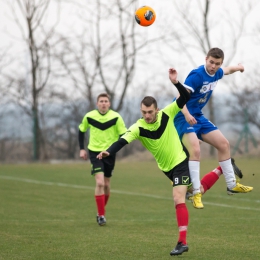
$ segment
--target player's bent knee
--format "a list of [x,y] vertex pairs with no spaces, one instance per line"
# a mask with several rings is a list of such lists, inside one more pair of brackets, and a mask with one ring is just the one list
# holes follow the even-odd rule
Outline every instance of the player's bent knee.
[[219,144],[219,146],[218,150],[225,152],[230,150],[230,145],[228,141],[228,140],[225,139],[224,141]]
[[192,160],[197,159],[199,160],[200,156],[200,147],[192,147],[194,148],[190,149],[189,154],[190,155],[190,159],[194,159]]

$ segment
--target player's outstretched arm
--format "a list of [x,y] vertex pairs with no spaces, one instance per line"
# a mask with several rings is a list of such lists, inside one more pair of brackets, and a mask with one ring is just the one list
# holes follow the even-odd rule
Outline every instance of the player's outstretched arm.
[[225,75],[231,74],[235,72],[240,71],[242,74],[244,71],[244,67],[240,62],[238,65],[225,67],[223,69]]
[[190,94],[188,90],[178,81],[177,76],[178,75],[176,69],[172,68],[170,68],[169,71],[169,78],[171,81],[175,86],[178,90],[180,95],[177,99],[176,101],[179,108],[183,108],[183,106],[187,103],[190,98]]
[[103,151],[98,154],[97,157],[99,159],[101,159],[110,155],[111,154],[115,154],[127,144],[129,143],[125,140],[126,139],[121,138],[120,139],[112,144],[107,150],[108,151]]

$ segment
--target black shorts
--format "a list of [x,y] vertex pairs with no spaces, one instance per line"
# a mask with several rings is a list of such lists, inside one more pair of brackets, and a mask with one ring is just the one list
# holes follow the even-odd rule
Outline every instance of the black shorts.
[[164,173],[173,183],[173,187],[176,186],[182,185],[189,186],[191,185],[190,173],[189,172],[188,158],[185,159],[185,160],[176,166],[171,170],[168,172],[164,172]]
[[97,152],[91,151],[89,149],[89,157],[91,164],[91,174],[94,175],[97,173],[102,172],[103,172],[105,177],[110,178],[114,169],[116,157],[116,155],[111,155],[100,160],[97,157],[96,159],[97,155],[101,152]]

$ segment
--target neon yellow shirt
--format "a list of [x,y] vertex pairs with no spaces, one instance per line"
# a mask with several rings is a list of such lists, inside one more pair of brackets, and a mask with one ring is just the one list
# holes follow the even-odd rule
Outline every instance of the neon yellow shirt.
[[106,114],[101,114],[97,109],[89,112],[84,116],[81,124],[79,125],[79,129],[81,132],[85,132],[90,128],[90,135],[89,140],[88,149],[92,151],[99,152],[105,150],[114,142],[118,140],[119,136],[125,133],[127,129],[123,120],[119,113],[118,113],[110,109]]
[[158,112],[157,116],[157,120],[152,124],[147,124],[143,118],[139,119],[136,123],[131,126],[128,130],[121,138],[123,138],[129,143],[135,140],[139,140],[145,148],[151,152],[155,159],[159,167],[162,171],[167,172],[183,161],[187,157],[179,138],[177,131],[173,123],[173,119],[177,113],[181,110],[177,105],[176,101],[167,106],[163,109]]

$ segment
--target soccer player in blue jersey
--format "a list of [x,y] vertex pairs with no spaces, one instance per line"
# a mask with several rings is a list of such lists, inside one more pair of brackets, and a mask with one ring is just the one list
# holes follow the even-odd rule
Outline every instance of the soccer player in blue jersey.
[[172,255],[180,255],[184,252],[188,252],[188,247],[186,239],[188,224],[188,211],[185,202],[185,197],[187,189],[190,185],[190,177],[188,165],[188,159],[173,123],[173,119],[177,113],[181,110],[189,98],[190,94],[181,83],[178,82],[177,77],[177,71],[172,68],[169,71],[169,78],[179,91],[180,95],[178,99],[161,110],[158,109],[156,100],[150,96],[146,96],[141,102],[141,112],[143,117],[133,124],[121,138],[110,146],[107,150],[100,153],[97,157],[102,160],[102,159],[115,154],[123,147],[135,140],[139,140],[145,148],[151,152],[155,159],[159,168],[173,183],[173,199],[175,206],[177,222],[179,230],[179,237],[177,245],[170,253]]
[[227,193],[231,195],[237,193],[246,193],[252,191],[254,187],[245,186],[237,182],[235,176],[231,161],[230,150],[230,146],[228,141],[217,127],[204,116],[201,109],[206,105],[212,94],[219,80],[225,75],[231,74],[238,71],[243,72],[244,68],[242,64],[221,68],[224,58],[224,54],[222,50],[218,48],[211,48],[206,57],[206,63],[191,71],[183,84],[190,93],[190,99],[184,107],[181,112],[178,113],[174,119],[174,123],[182,142],[189,152],[189,167],[191,179],[193,186],[193,206],[196,208],[203,208],[203,204],[201,200],[200,184],[200,146],[199,139],[215,147],[218,152],[218,160],[224,175],[227,187]]
[[[120,114],[110,109],[110,96],[106,93],[100,93],[97,98],[97,109],[88,112],[83,118],[82,122],[79,126],[79,135],[80,157],[86,160],[89,153],[89,158],[92,166],[91,173],[95,178],[96,183],[95,190],[95,198],[97,209],[97,221],[100,226],[106,225],[105,211],[105,207],[108,201],[110,194],[110,180],[115,164],[115,154],[101,160],[97,159],[96,156],[114,142],[127,131],[126,126]],[[90,129],[88,148],[88,154],[84,147],[84,140],[85,132]]]

